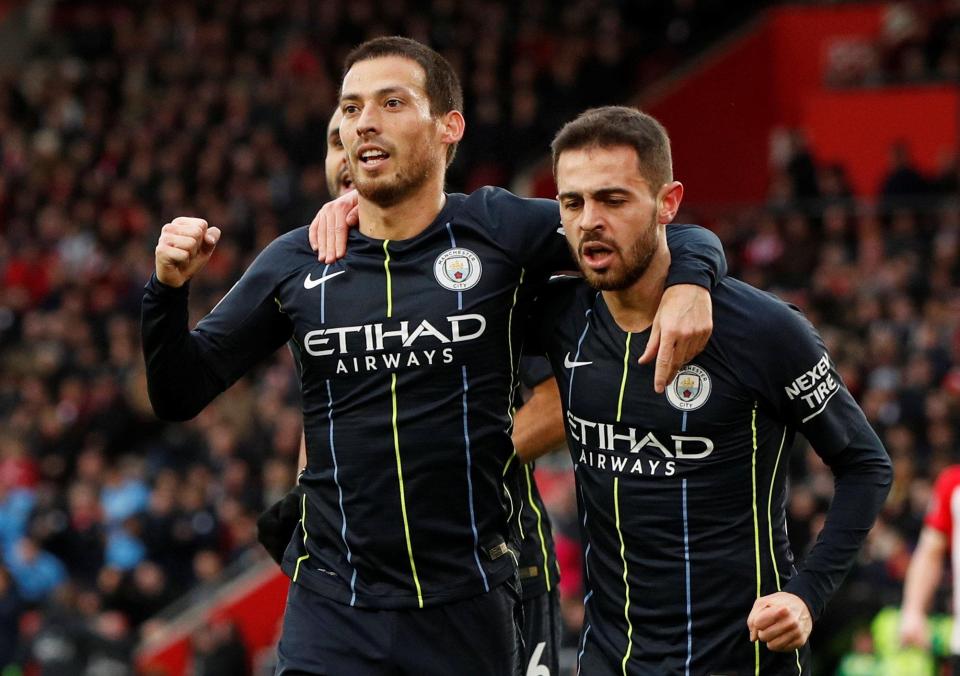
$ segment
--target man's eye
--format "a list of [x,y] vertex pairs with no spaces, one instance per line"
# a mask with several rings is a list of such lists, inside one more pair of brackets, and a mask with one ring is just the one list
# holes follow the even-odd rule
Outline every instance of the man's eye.
[[395,108],[400,106],[402,102],[398,99],[388,99],[386,102],[386,106],[391,108]]
[[580,207],[581,203],[578,201],[568,201],[563,203],[564,209],[571,210],[576,209]]
[[353,114],[359,110],[358,106],[351,104],[344,104],[342,107],[342,112],[345,114]]

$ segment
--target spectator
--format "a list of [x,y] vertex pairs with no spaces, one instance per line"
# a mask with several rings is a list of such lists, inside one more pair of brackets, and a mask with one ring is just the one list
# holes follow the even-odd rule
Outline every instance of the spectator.
[[68,580],[67,570],[57,558],[39,547],[35,541],[28,537],[23,537],[8,551],[5,558],[9,569],[25,601],[32,603],[40,603],[59,586]]

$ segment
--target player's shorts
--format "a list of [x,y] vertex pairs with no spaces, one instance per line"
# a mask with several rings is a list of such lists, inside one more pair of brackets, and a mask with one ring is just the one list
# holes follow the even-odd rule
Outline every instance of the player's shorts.
[[424,608],[384,610],[352,607],[329,599],[295,583],[290,584],[278,652],[277,676],[449,676],[453,674],[480,674],[494,676],[515,676],[519,671],[521,643],[517,621],[520,605],[518,592],[508,581],[485,594],[452,603]]
[[[523,617],[524,661],[523,674],[536,674],[540,676],[557,676],[559,672],[559,650],[562,627],[562,620],[560,612],[558,589],[554,589],[523,601]],[[548,671],[544,672],[544,666]]]
[[[684,676],[754,676],[757,672],[756,664],[749,654],[753,650],[745,629],[743,636],[745,655],[731,663],[728,655],[726,663],[716,664],[716,654],[703,651],[697,653],[695,643],[689,665],[682,654],[660,660],[644,653],[642,645],[634,642],[630,659],[624,665],[622,648],[617,650],[595,627],[591,627],[588,634],[586,628],[581,636],[581,648],[578,654],[578,673],[584,676]],[[799,656],[796,652],[782,653],[773,653],[761,646],[761,663],[758,672],[764,676],[811,676],[809,643],[799,650]]]

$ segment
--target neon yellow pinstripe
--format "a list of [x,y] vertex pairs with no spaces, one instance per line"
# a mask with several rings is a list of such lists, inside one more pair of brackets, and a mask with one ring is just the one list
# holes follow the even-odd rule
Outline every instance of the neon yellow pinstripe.
[[[756,599],[761,597],[761,577],[759,531],[758,518],[757,489],[756,463],[757,459],[757,439],[756,416],[757,405],[755,401],[753,409],[751,423],[752,433],[752,480],[753,514],[755,554],[756,586]],[[755,675],[759,676],[760,670],[760,640],[754,642],[755,650]]]
[[508,399],[508,414],[510,422],[510,428],[512,431],[514,418],[513,413],[514,412],[513,401],[515,382],[515,374],[514,359],[512,345],[512,318],[516,303],[520,286],[522,285],[525,274],[525,269],[521,268],[519,280],[514,292],[511,307],[508,316],[508,325],[507,329],[508,341],[508,349],[510,372],[511,378]]
[[413,555],[405,498],[405,492],[399,444],[397,420],[396,373],[391,373],[392,419],[393,436],[400,493],[401,509],[409,561],[417,593],[419,607],[422,608],[424,605],[421,587]]
[[532,495],[532,480],[529,465],[525,465],[524,468],[527,482],[529,503],[537,517],[537,529],[538,535],[541,545],[541,551],[543,558],[543,565],[547,591],[551,591],[551,584],[547,553],[545,544],[543,527],[542,522],[542,514],[536,504]]
[[619,477],[615,477],[613,486],[614,490],[615,524],[620,542],[620,553],[623,564],[623,579],[625,587],[625,599],[624,614],[627,624],[627,648],[622,661],[622,668],[624,676],[627,676],[627,664],[632,651],[632,624],[629,616],[630,596],[630,591],[628,581],[627,563],[625,557],[625,545],[620,523],[619,494]]
[[[785,442],[786,432],[785,428],[777,454],[771,478],[768,496],[767,513],[769,545],[771,559],[774,571],[777,591],[781,591],[779,571],[774,547],[771,509],[773,492],[775,480],[780,460]],[[799,648],[795,651],[798,670],[798,675],[802,673],[802,668],[799,656]]]
[[622,407],[623,399],[627,377],[631,333],[627,331],[623,367],[623,371],[619,394],[616,421],[621,422]]
[[388,250],[388,245],[390,240],[384,240],[383,244],[383,248],[385,255],[384,266],[386,277],[386,290],[387,310],[386,315],[388,318],[392,317],[392,281],[389,267],[390,257]]
[[[305,549],[308,537],[305,522],[305,508],[306,496],[305,493],[302,497],[301,506],[301,526],[304,533],[303,542]],[[296,582],[298,578],[299,570],[301,562],[309,558],[309,553],[305,553],[303,556],[298,557],[293,577],[293,581]]]
[[505,476],[512,462],[517,456],[515,449],[514,451],[508,459],[503,468],[503,476]]

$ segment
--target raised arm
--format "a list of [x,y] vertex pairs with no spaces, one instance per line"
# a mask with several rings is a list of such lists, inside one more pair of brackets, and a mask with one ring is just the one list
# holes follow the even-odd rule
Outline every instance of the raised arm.
[[235,286],[193,331],[188,330],[188,303],[189,281],[209,259],[219,237],[219,230],[208,227],[203,219],[179,218],[164,227],[156,252],[156,271],[145,287],[141,310],[141,334],[147,374],[148,393],[157,416],[167,420],[185,420],[194,417],[216,396],[234,382],[255,363],[284,344],[293,331],[289,319],[280,312],[273,295],[276,282],[275,253],[270,253],[273,244],[254,262]]

